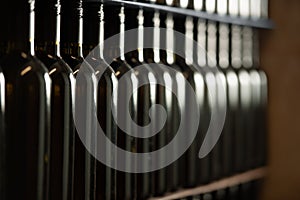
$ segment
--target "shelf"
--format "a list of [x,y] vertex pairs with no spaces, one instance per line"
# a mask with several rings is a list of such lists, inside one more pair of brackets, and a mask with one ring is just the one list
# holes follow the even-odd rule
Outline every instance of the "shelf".
[[87,2],[102,2],[111,4],[122,5],[131,7],[135,7],[142,8],[146,10],[158,10],[162,12],[172,13],[176,15],[189,16],[195,17],[218,22],[232,24],[257,28],[271,29],[275,26],[274,25],[272,21],[268,19],[257,19],[257,20],[245,18],[238,17],[234,17],[226,15],[211,14],[206,12],[201,11],[197,11],[190,9],[185,9],[176,7],[172,7],[164,5],[159,5],[155,4],[138,2],[127,0],[84,0]]
[[168,194],[163,197],[157,197],[149,199],[150,200],[169,200],[185,198],[190,196],[194,196],[202,194],[208,193],[222,189],[223,189],[245,183],[261,179],[265,177],[266,173],[266,168],[264,167],[260,168],[249,171],[229,177],[216,181],[206,185],[201,186],[194,188],[181,190],[170,194]]

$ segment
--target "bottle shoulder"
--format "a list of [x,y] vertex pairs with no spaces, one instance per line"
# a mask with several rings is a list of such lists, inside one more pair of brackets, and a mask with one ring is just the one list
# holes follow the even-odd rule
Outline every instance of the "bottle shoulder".
[[21,75],[26,75],[24,74],[32,73],[43,74],[48,73],[48,71],[46,67],[40,59],[39,59],[35,56],[33,56],[21,51],[15,51],[11,52],[2,58],[1,62],[1,66],[4,73],[14,73],[12,74],[18,73]]

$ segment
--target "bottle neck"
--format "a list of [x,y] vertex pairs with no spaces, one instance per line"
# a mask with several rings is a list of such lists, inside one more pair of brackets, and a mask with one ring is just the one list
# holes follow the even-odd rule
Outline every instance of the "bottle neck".
[[218,0],[217,5],[217,13],[220,15],[226,15],[227,13],[227,9],[228,5],[227,0]]
[[224,69],[228,68],[229,64],[229,26],[226,24],[220,24],[219,27],[219,66]]
[[165,1],[166,5],[171,6],[173,6],[174,2],[174,0],[167,0]]
[[253,59],[253,65],[256,69],[257,68],[260,66],[260,58],[259,54],[260,56],[259,40],[259,35],[258,30],[254,30],[256,29],[252,30],[253,35],[252,39],[253,45],[252,53]]
[[201,10],[203,10],[204,4],[203,6],[204,2],[203,1],[205,0],[193,0],[193,8],[198,11]]
[[[75,57],[79,57],[82,58],[83,56],[83,51],[82,47],[83,39],[83,13],[82,0],[76,0],[74,3],[74,0],[64,0],[66,1],[62,1],[61,12],[61,43],[63,44],[64,48],[64,53],[69,54],[70,54]],[[75,26],[75,31],[74,29]]]
[[179,3],[181,8],[188,8],[189,6],[189,0],[180,0]]
[[99,57],[102,59],[104,59],[104,17],[103,4],[101,4],[100,7],[100,9],[98,13],[99,15],[100,20],[99,25],[99,38],[98,42],[99,48]]
[[[0,33],[1,35],[0,39],[7,47],[8,52],[16,50],[20,50],[25,52],[34,53],[31,48],[34,44],[34,26],[34,14],[34,5],[35,1],[24,1],[18,2],[17,7],[15,1],[5,1],[1,3],[1,23],[2,29],[4,33]],[[30,34],[28,33],[30,29]]]
[[[177,41],[174,43],[176,52],[175,57],[175,59],[176,63],[180,63],[184,64],[185,62],[185,56],[181,56],[181,55],[185,55],[185,42],[187,41],[183,41],[179,40],[181,41]],[[176,17],[174,21],[177,23],[174,23],[174,30],[181,33],[185,34],[186,30],[184,29],[186,28],[185,25],[186,21],[185,18],[180,17]]]
[[155,63],[159,63],[160,61],[160,16],[159,12],[155,12],[154,14],[153,21],[154,25],[153,34],[153,45],[154,61]]
[[139,10],[138,17],[138,49],[137,47],[138,51],[138,58],[139,62],[144,62],[144,19],[143,10],[141,10],[143,9]]
[[242,54],[241,56],[242,50],[241,33],[241,27],[236,25],[232,25],[231,30],[231,64],[233,68],[237,69],[241,68],[242,62]]
[[245,0],[243,1],[239,1],[239,15],[242,17],[248,18],[250,15],[250,0]]
[[36,34],[36,46],[38,50],[46,51],[52,55],[56,52],[54,52],[55,47],[54,44],[55,38],[56,22],[55,24],[56,15],[55,4],[55,0],[49,0],[45,1],[41,0],[36,1],[36,29],[39,30]]
[[207,63],[209,67],[216,67],[217,63],[217,30],[216,23],[214,22],[209,22],[207,28],[207,52],[208,56]]
[[173,16],[170,14],[168,14],[166,20],[166,50],[166,59],[168,64],[170,64],[170,65],[174,63],[174,30],[174,23]]
[[193,43],[194,29],[193,18],[189,17],[187,17],[185,23],[185,56],[186,63],[189,65],[192,65],[193,63]]
[[29,1],[30,7],[30,14],[29,31],[29,37],[30,49],[30,53],[31,55],[35,55],[35,48],[34,44],[35,40],[35,0],[31,0]]
[[250,69],[253,65],[253,32],[251,28],[247,27],[243,27],[242,32],[242,63],[243,67]]
[[92,50],[93,48],[93,56],[97,58],[104,59],[103,52],[104,32],[104,17],[103,4],[89,3],[91,2],[84,4],[84,33],[83,33],[85,36],[83,42],[86,46],[89,46]]
[[60,0],[57,0],[57,3],[55,4],[56,12],[56,26],[55,30],[56,28],[55,43],[55,55],[59,57],[61,57],[60,49],[61,35],[61,5]]
[[207,28],[206,21],[201,19],[198,20],[197,35],[197,40],[198,44],[197,49],[197,62],[199,66],[203,67],[207,66],[207,51],[206,53],[207,46],[207,42],[206,44],[207,38],[207,33],[206,35]]
[[233,16],[237,16],[239,13],[239,6],[238,2],[240,1],[236,0],[231,0],[229,1],[228,2],[228,7],[229,15]]
[[[144,26],[142,27],[153,28],[154,26],[153,20],[154,16],[154,12],[152,11],[144,11]],[[150,63],[154,62],[154,53],[153,48],[144,48],[143,50],[144,56],[143,56],[146,61]],[[149,45],[153,46],[154,35],[153,32],[146,31],[145,33],[144,31],[144,41],[143,39],[144,46],[149,46]]]
[[104,52],[105,56],[103,57],[107,58],[112,59],[120,58],[121,60],[125,60],[124,55],[124,44],[125,40],[124,37],[125,27],[124,22],[125,20],[124,7],[113,6],[109,5],[104,5],[104,13],[108,13],[109,15],[109,21],[106,20],[106,23],[104,24],[105,30],[104,34],[104,38],[107,39],[113,36],[118,35],[118,39],[112,41],[113,43],[106,47]]
[[214,13],[216,10],[216,0],[207,0],[206,3],[206,11],[209,13]]
[[124,53],[125,47],[125,18],[124,7],[122,6],[120,10],[119,19],[120,17],[120,35],[119,42],[120,54],[120,58],[123,62],[125,59],[125,51]]

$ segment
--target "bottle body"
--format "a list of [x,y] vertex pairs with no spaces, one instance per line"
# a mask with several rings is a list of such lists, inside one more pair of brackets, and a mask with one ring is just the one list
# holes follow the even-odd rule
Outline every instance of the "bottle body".
[[[49,158],[50,116],[50,97],[51,81],[46,68],[37,58],[26,54],[22,52],[13,52],[8,55],[2,60],[1,64],[6,82],[5,83],[5,108],[6,112],[5,119],[6,132],[5,137],[5,173],[6,199],[48,199]],[[15,187],[19,188],[17,193]]]

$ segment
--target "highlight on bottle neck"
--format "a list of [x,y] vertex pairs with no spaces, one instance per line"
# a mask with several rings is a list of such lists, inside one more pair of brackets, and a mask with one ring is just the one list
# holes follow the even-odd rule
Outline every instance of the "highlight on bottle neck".
[[195,0],[193,1],[194,7],[194,9],[198,11],[201,10],[203,10],[204,5],[204,1],[203,3],[204,0]]
[[208,66],[213,67],[215,67],[217,64],[217,59],[216,54],[217,54],[216,50],[217,46],[217,32],[216,23],[214,22],[208,22],[207,33],[208,36],[207,41],[207,56],[208,54],[207,62]]
[[189,4],[189,0],[180,0],[179,4],[180,2],[180,7],[183,8],[187,8]]
[[229,64],[229,25],[227,24],[219,24],[219,66],[224,69],[228,68]]
[[198,44],[197,53],[197,62],[199,66],[204,67],[207,65],[207,55],[206,51],[207,47],[206,43],[207,37],[206,32],[207,30],[206,21],[202,19],[199,19],[198,22],[197,33],[198,31],[197,40]]
[[225,15],[227,14],[227,10],[228,4],[227,0],[218,0],[217,5],[217,13],[220,15]]
[[242,51],[241,32],[241,27],[236,25],[232,25],[231,30],[231,63],[232,67],[233,67],[237,69],[241,67],[242,63],[242,54],[241,56]]
[[166,5],[171,6],[173,6],[174,0],[166,0],[165,4],[166,2]]
[[216,0],[206,0],[206,11],[209,13],[214,13],[216,10]]
[[239,3],[239,13],[241,17],[248,18],[250,15],[250,0],[240,0]]
[[167,51],[166,49],[167,59],[167,63],[169,64],[173,64],[174,62],[174,29],[174,22],[172,14],[168,14],[166,18],[166,27],[167,31],[166,40],[166,45]]
[[56,12],[56,30],[55,47],[55,51],[56,55],[60,57],[61,56],[60,51],[61,32],[61,5],[60,0],[57,0],[57,3],[55,4]]
[[144,10],[140,9],[137,17],[138,21],[138,59],[140,62],[144,62],[144,50],[143,52],[144,44],[144,18],[143,11]]
[[251,17],[255,19],[256,19],[260,18],[262,13],[261,14],[262,4],[260,2],[262,1],[260,0],[251,0],[250,3]]
[[104,15],[103,4],[101,4],[98,12],[99,20],[99,42],[98,40],[99,44],[98,43],[99,47],[99,54],[100,58],[104,59],[104,53],[103,55],[104,51]]
[[189,65],[193,64],[193,40],[194,32],[193,34],[194,27],[193,18],[191,17],[187,17],[185,23],[185,29],[186,31],[185,36],[186,40],[185,43],[185,59],[187,64]]
[[30,53],[31,55],[35,55],[35,43],[34,45],[35,39],[35,0],[29,0],[28,2],[30,6],[30,13],[29,30],[29,35],[30,49]]
[[79,15],[79,27],[78,42],[79,52],[79,56],[81,56],[82,58],[83,54],[83,48],[82,50],[83,39],[83,13],[82,0],[80,0],[79,3],[78,9]]
[[253,65],[253,33],[252,28],[248,27],[243,27],[242,30],[242,62],[243,67],[247,68],[251,68]]
[[158,63],[159,61],[160,63],[160,16],[159,12],[156,11],[154,14],[153,21],[154,25],[154,29],[153,44],[154,58],[154,62]]
[[229,15],[233,16],[237,16],[239,13],[239,5],[238,0],[231,0],[229,1],[228,2],[228,7]]
[[125,47],[125,18],[124,7],[122,6],[120,10],[119,19],[120,17],[120,45],[119,43],[120,51],[120,56],[121,60],[125,60],[125,55],[124,51]]

